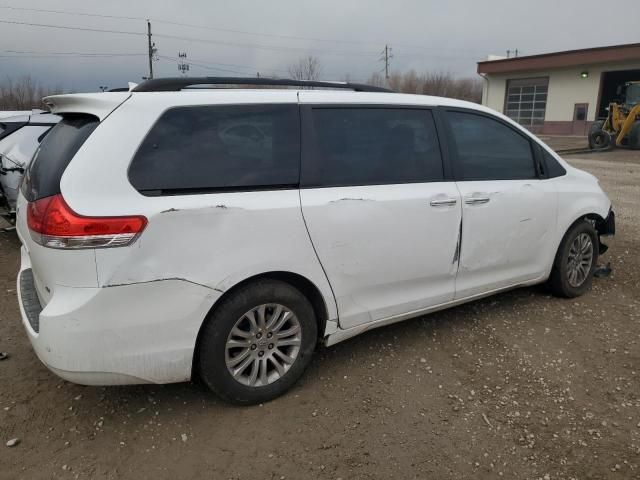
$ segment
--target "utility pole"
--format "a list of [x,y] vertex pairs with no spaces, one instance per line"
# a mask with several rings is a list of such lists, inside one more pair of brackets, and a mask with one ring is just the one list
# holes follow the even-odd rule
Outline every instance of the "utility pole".
[[387,45],[385,45],[385,49],[381,52],[381,56],[380,61],[383,61],[384,63],[385,80],[388,82],[389,78],[390,59],[393,58],[392,52],[392,48]]
[[153,79],[153,58],[154,54],[155,46],[152,41],[151,25],[150,20],[147,20],[148,32],[147,34],[148,38],[148,54],[149,70],[149,74],[148,79]]
[[179,52],[178,54],[179,60],[178,69],[182,74],[186,76],[186,75],[189,70],[189,65],[186,61],[187,57],[187,53],[185,52]]

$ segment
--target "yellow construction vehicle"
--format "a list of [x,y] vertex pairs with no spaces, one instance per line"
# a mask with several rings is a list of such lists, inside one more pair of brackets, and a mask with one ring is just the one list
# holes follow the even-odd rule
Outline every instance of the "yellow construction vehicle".
[[622,103],[610,103],[606,120],[597,121],[592,125],[589,136],[589,148],[594,149],[602,149],[612,147],[627,147],[633,149],[640,149],[640,81],[632,81],[619,88],[618,93],[623,99]]

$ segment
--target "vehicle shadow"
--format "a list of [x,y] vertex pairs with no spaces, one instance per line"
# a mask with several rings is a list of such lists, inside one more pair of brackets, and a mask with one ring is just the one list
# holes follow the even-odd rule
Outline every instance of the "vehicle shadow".
[[[291,402],[313,403],[318,394],[318,388],[322,389],[328,379],[358,376],[361,372],[354,375],[354,369],[358,370],[358,365],[366,364],[377,360],[381,351],[393,351],[399,353],[406,349],[419,352],[427,339],[434,337],[446,339],[456,332],[471,329],[478,325],[480,313],[486,319],[498,314],[503,315],[515,308],[526,309],[528,303],[548,302],[551,297],[544,286],[536,286],[511,291],[452,308],[372,330],[331,347],[318,346],[310,366],[296,386],[290,392],[268,404],[271,408],[289,407]],[[163,385],[148,385],[103,387],[102,395],[106,402],[135,411],[145,407],[149,399],[172,409],[178,416],[181,405],[196,403],[207,409],[224,411],[247,408],[230,405],[220,400],[198,379],[188,383]],[[406,366],[404,360],[398,359],[402,367]]]

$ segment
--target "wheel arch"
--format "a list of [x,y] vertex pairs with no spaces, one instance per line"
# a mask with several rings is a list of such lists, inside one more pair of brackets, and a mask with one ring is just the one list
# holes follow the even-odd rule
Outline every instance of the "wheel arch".
[[591,222],[599,236],[605,233],[606,221],[600,214],[593,211],[589,211],[586,213],[582,213],[576,217],[572,217],[572,221],[568,222],[559,229],[559,234],[555,246],[553,259],[549,268],[549,273],[556,260],[557,255],[563,240],[569,231],[578,223],[585,220]]
[[326,301],[317,285],[303,275],[287,271],[271,271],[253,275],[236,283],[226,290],[216,301],[210,309],[200,325],[196,339],[192,362],[191,376],[192,380],[198,377],[198,359],[201,336],[205,323],[222,301],[240,288],[257,281],[267,279],[279,280],[288,284],[296,288],[308,299],[312,306],[315,314],[318,328],[318,341],[322,340],[329,317],[329,311]]

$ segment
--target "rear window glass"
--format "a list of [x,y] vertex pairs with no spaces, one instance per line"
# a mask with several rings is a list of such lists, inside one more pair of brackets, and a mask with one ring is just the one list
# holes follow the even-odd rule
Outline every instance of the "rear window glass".
[[33,201],[60,193],[60,181],[63,173],[73,157],[100,122],[97,117],[86,114],[69,114],[64,116],[62,120],[52,128],[42,141],[25,175],[22,190],[25,197],[28,201]]
[[299,114],[297,105],[235,105],[231,106],[209,106],[181,107],[170,109],[161,116],[142,143],[129,168],[129,178],[133,186],[143,194],[152,195],[198,193],[213,191],[246,190],[258,188],[286,188],[295,187],[299,184],[300,140]]

